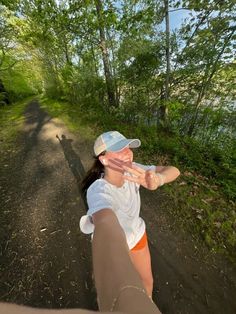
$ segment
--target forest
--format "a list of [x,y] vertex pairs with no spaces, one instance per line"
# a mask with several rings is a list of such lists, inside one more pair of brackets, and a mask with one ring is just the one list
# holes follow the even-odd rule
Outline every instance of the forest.
[[[82,117],[96,129],[120,129],[133,136],[141,138],[143,151],[141,158],[151,161],[158,158],[163,164],[171,162],[180,167],[183,180],[173,188],[166,187],[166,191],[173,199],[173,211],[177,213],[184,226],[188,220],[188,228],[195,231],[211,248],[226,253],[231,259],[235,259],[236,235],[236,213],[235,208],[236,180],[236,111],[236,5],[234,0],[119,0],[87,0],[81,1],[67,0],[0,0],[0,121],[2,129],[9,108],[14,108],[16,103],[30,96],[38,96],[51,114],[66,115],[72,124],[76,124],[76,116]],[[182,23],[175,27],[173,21],[176,14],[183,14]]]

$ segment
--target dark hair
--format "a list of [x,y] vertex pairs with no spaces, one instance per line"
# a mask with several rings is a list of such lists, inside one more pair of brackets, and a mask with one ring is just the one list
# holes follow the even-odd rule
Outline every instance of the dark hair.
[[92,183],[101,177],[102,173],[104,173],[104,167],[102,163],[100,162],[99,157],[100,156],[105,154],[105,151],[98,156],[94,156],[95,160],[92,166],[88,171],[85,176],[81,183],[81,190],[84,198],[86,195],[87,190]]

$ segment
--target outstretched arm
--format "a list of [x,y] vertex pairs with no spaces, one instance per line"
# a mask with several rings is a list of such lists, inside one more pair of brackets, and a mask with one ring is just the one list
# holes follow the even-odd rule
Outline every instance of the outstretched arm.
[[95,277],[95,284],[98,296],[99,309],[103,311],[121,311],[127,313],[153,313],[160,314],[160,312],[156,306],[147,295],[141,280],[131,261],[125,235],[114,212],[110,209],[103,209],[93,215],[93,221],[95,225],[95,229],[92,246],[93,254],[93,265]]

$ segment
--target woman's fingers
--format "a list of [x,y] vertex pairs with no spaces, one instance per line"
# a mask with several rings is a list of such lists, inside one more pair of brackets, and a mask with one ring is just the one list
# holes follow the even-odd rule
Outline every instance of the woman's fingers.
[[147,171],[134,164],[132,164],[132,169],[135,169],[136,170],[141,174],[146,172]]
[[140,184],[141,182],[139,181],[141,181],[139,177],[125,176],[124,174],[123,178],[128,181],[133,182]]
[[[146,171],[140,168],[135,166],[132,166],[132,168],[125,165],[123,165],[123,169],[132,174],[138,177],[143,176],[144,176],[145,172]],[[133,168],[135,167],[135,169]]]
[[156,175],[154,171],[150,170],[148,171],[146,171],[146,177],[152,179],[156,179]]

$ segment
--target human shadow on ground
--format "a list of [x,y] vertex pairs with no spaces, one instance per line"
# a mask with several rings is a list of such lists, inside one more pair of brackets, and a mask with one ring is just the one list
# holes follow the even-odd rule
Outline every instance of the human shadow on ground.
[[62,133],[61,138],[57,135],[56,136],[60,143],[64,153],[64,155],[68,163],[69,167],[77,182],[78,186],[79,188],[80,186],[80,184],[85,174],[85,171],[82,163],[80,158],[76,153],[73,148],[72,145],[73,140],[68,138],[63,134]]

